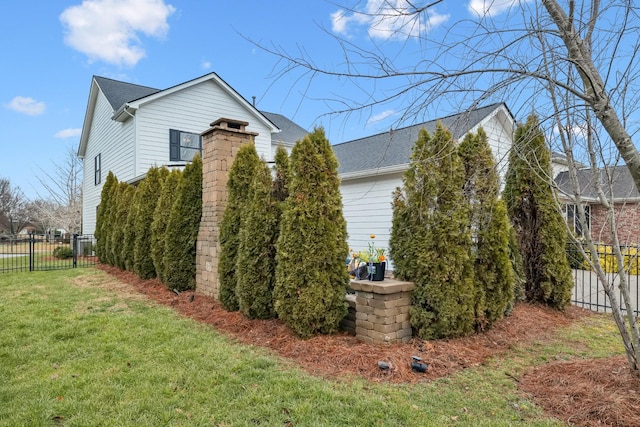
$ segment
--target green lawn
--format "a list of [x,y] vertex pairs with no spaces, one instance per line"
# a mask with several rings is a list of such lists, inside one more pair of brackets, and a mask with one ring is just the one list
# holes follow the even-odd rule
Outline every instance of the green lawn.
[[316,426],[543,425],[560,425],[518,394],[510,375],[518,375],[527,367],[560,357],[567,358],[604,356],[622,351],[611,322],[590,320],[590,324],[566,329],[554,343],[532,343],[531,347],[515,349],[508,357],[494,360],[486,366],[470,369],[452,377],[421,385],[380,385],[358,380],[329,381],[308,375],[289,361],[281,359],[260,348],[236,344],[207,326],[179,316],[170,310],[128,292],[104,272],[91,268],[73,270],[0,274],[0,426]]

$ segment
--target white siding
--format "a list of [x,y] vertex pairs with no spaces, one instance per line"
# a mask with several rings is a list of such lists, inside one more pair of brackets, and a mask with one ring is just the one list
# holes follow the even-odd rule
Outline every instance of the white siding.
[[[392,197],[394,189],[402,184],[402,173],[356,179],[343,180],[341,184],[341,192],[343,203],[343,212],[347,223],[348,241],[350,248],[356,252],[367,249],[368,245],[371,241],[370,235],[375,234],[374,244],[378,248],[385,248],[388,255],[388,244],[391,230],[392,216]],[[393,268],[387,265],[387,269]]]
[[233,98],[212,81],[206,81],[142,105],[136,113],[137,126],[136,131],[137,147],[135,176],[139,176],[147,172],[150,167],[169,164],[169,128],[198,134],[208,129],[213,121],[223,117],[249,122],[246,130],[259,133],[255,140],[258,154],[267,160],[271,160],[271,131]]
[[[392,225],[392,194],[396,187],[402,186],[402,171],[394,174],[367,177],[355,179],[343,179],[341,186],[341,191],[344,207],[343,212],[347,222],[348,240],[349,246],[355,251],[365,250],[371,241],[370,235],[375,234],[375,246],[387,249]],[[508,164],[508,153],[512,144],[513,133],[512,122],[510,117],[504,109],[500,108],[477,126],[469,131],[473,133],[477,132],[477,127],[482,126],[487,134],[489,143],[496,160],[503,187]],[[391,259],[386,269],[393,269]]]
[[[134,151],[133,147],[134,121],[132,120],[122,123],[111,120],[113,110],[101,91],[97,97],[93,120],[89,132],[86,152],[83,161],[83,234],[93,234],[95,230],[96,212],[97,207],[100,202],[101,191],[109,171],[113,171],[119,181],[125,181],[134,174]],[[94,159],[99,153],[101,157],[101,184],[94,185]]]
[[478,128],[482,127],[487,135],[489,144],[495,159],[501,180],[501,187],[503,187],[508,167],[508,156],[512,145],[513,137],[513,124],[507,113],[504,109],[504,107],[500,107],[478,125],[469,131],[471,134],[477,132]]

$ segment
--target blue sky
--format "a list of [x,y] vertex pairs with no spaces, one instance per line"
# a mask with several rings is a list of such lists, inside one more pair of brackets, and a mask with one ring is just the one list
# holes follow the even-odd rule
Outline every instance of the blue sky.
[[[300,1],[263,1],[237,0],[232,2],[172,0],[22,0],[7,3],[0,32],[0,48],[3,59],[2,84],[0,88],[0,118],[5,132],[0,151],[0,177],[8,178],[31,199],[44,194],[36,177],[44,171],[52,173],[54,163],[62,164],[69,148],[76,150],[83,121],[92,76],[97,75],[163,89],[214,71],[248,100],[256,96],[258,109],[284,114],[309,130],[318,125],[324,126],[330,141],[337,143],[387,130],[398,110],[384,105],[362,114],[330,116],[337,104],[326,99],[342,96],[349,97],[354,88],[338,78],[315,79],[311,86],[306,85],[310,76],[293,73],[276,78],[279,63],[276,57],[254,46],[246,37],[264,45],[281,48],[291,53],[303,50],[325,67],[344,62],[331,33],[356,43],[372,44],[392,52],[397,44],[406,47],[407,40],[393,36],[398,24],[398,19],[373,26],[366,16],[341,9],[333,2],[320,0]],[[431,10],[424,28],[434,32],[444,21],[470,17],[467,2],[445,2]],[[380,5],[381,0],[349,2],[360,12]],[[493,1],[494,13],[512,1]],[[482,7],[483,0],[473,0],[477,7]],[[397,57],[398,62],[414,59]],[[442,115],[457,112],[443,110]]]

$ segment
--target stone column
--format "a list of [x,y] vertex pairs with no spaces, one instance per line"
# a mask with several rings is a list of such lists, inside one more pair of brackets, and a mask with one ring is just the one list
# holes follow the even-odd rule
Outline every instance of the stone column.
[[196,249],[196,292],[218,299],[219,293],[218,261],[220,250],[219,237],[219,227],[226,204],[227,196],[226,186],[228,177],[228,173],[239,147],[246,143],[254,143],[254,139],[257,133],[246,131],[247,122],[230,119],[222,118],[210,124],[211,128],[202,133],[203,187],[202,195],[203,201],[202,214]]

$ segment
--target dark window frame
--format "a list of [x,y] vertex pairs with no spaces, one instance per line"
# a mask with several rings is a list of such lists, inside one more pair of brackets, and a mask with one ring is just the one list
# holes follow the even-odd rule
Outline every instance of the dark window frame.
[[101,152],[94,157],[94,184],[97,185],[101,184]]
[[[170,145],[169,161],[176,162],[190,162],[196,153],[196,149],[193,146],[182,144],[183,138],[186,136],[198,136],[198,143],[197,152],[202,153],[202,139],[201,135],[196,133],[183,131],[175,129],[170,129],[169,145]],[[182,153],[186,151],[192,151],[193,155],[188,158],[184,157]]]
[[564,207],[563,212],[565,219],[570,231],[574,233],[577,237],[583,237],[585,233],[591,229],[591,218],[590,205],[586,204],[583,205],[585,211],[586,227],[582,225],[579,218],[577,206],[576,204],[565,204]]

